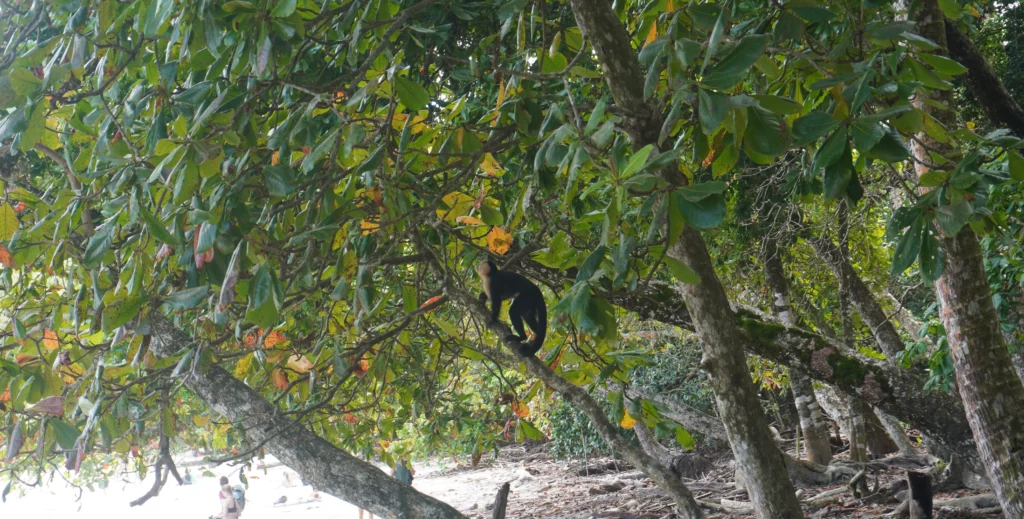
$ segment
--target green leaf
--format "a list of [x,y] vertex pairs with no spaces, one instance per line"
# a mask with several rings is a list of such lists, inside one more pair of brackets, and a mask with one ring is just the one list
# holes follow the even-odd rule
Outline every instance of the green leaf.
[[944,15],[952,20],[957,20],[961,13],[962,8],[960,4],[957,0],[938,0],[938,4]]
[[147,228],[154,238],[163,243],[172,246],[180,245],[178,241],[163,225],[143,204],[139,204],[139,213],[146,224]]
[[801,18],[809,23],[816,23],[828,21],[836,18],[836,15],[832,12],[822,7],[812,6],[792,6],[791,9]]
[[937,71],[949,75],[959,75],[968,72],[967,68],[954,60],[947,57],[935,54],[919,53],[918,56],[921,60],[932,66]]
[[149,297],[141,295],[127,295],[125,297],[115,300],[104,306],[101,317],[102,323],[101,327],[104,333],[109,333],[133,319],[141,310],[148,301]]
[[792,130],[794,141],[794,145],[801,146],[808,144],[817,140],[831,131],[840,124],[835,120],[832,115],[825,112],[817,111],[813,111],[805,115],[794,121]]
[[717,52],[722,39],[726,31],[725,25],[730,9],[720,9],[718,16],[708,41],[707,51],[699,74],[703,75],[709,64],[711,59]]
[[944,266],[944,252],[941,248],[933,226],[929,223],[922,232],[920,254],[919,252],[920,270],[921,276],[926,282],[931,283],[935,281],[942,273]]
[[727,186],[725,182],[719,181],[709,181],[682,187],[677,189],[678,193],[685,199],[692,202],[699,202],[713,195],[720,194],[724,192]]
[[218,229],[218,225],[209,223],[202,223],[196,230],[199,234],[198,239],[194,240],[194,254],[201,254],[212,249],[216,239]]
[[688,67],[699,55],[702,49],[701,45],[697,42],[690,39],[683,38],[676,41],[674,45],[676,57],[684,68]]
[[10,86],[16,94],[27,96],[33,96],[38,90],[42,88],[42,80],[36,77],[32,71],[26,68],[14,68],[9,75]]
[[608,249],[606,245],[601,245],[594,250],[586,259],[580,267],[579,271],[576,278],[577,282],[590,280],[604,259]]
[[148,6],[146,14],[146,21],[143,32],[146,38],[151,38],[157,36],[160,28],[168,19],[173,10],[175,2],[172,0],[151,0]]
[[897,132],[893,128],[889,127],[885,129],[885,134],[871,150],[865,152],[866,155],[891,163],[897,163],[908,159],[911,155],[905,144]]
[[744,133],[744,141],[745,147],[761,155],[772,157],[777,156],[785,152],[787,148],[787,137],[786,124],[780,116],[761,107],[755,106],[747,110],[748,118],[747,127]]
[[168,295],[162,302],[171,310],[185,310],[193,308],[203,301],[209,293],[210,289],[210,285],[204,285],[199,287],[191,288],[175,292]]
[[847,129],[844,127],[840,127],[828,137],[813,157],[813,168],[815,171],[821,168],[827,167],[835,163],[846,150],[848,138]]
[[771,95],[753,95],[752,97],[758,101],[761,106],[775,113],[785,115],[798,113],[804,108],[801,104],[787,97]]
[[527,421],[521,418],[518,422],[524,433],[527,438],[533,440],[542,440],[546,439],[545,435],[542,432]]
[[70,449],[74,448],[76,442],[81,434],[77,427],[56,419],[48,419],[47,424],[54,432],[57,443],[64,449]]
[[1008,150],[1008,164],[1009,174],[1012,179],[1016,181],[1024,181],[1024,158],[1017,152],[1012,150]]
[[648,144],[632,155],[629,162],[620,175],[623,178],[627,178],[642,168],[646,163],[648,157],[653,150],[655,146]]
[[728,112],[728,96],[702,88],[699,91],[699,116],[702,129],[706,135],[713,135]]
[[692,450],[695,446],[696,442],[691,433],[681,426],[677,425],[675,429],[675,433],[677,441],[684,449],[688,450]]
[[895,276],[902,274],[905,270],[911,266],[920,253],[922,242],[922,232],[924,221],[922,218],[918,217],[900,239],[895,250],[892,262],[891,274]]
[[885,133],[884,129],[880,123],[857,118],[851,125],[850,130],[854,145],[859,150],[870,150],[881,140]]
[[429,94],[425,88],[419,84],[403,77],[395,77],[394,81],[396,92],[402,104],[411,110],[416,111],[424,109],[430,101]]
[[847,187],[854,175],[854,169],[852,159],[852,153],[844,138],[840,148],[840,155],[835,162],[825,167],[823,174],[823,185],[825,198],[830,200],[838,198],[845,193]]
[[295,12],[297,1],[295,0],[283,0],[277,4],[271,12],[269,16],[276,18],[286,18],[290,16]]
[[265,166],[263,172],[267,189],[270,195],[276,197],[285,197],[294,193],[296,189],[294,182],[294,171],[287,165]]
[[686,284],[699,284],[701,280],[699,276],[689,267],[681,261],[675,258],[669,256],[665,256],[665,262],[673,276],[679,281]]
[[680,197],[679,202],[679,209],[687,223],[698,229],[708,229],[716,227],[724,220],[725,212],[725,201],[723,195],[712,195],[697,202],[692,202],[684,198]]
[[754,63],[764,52],[770,38],[766,33],[743,37],[714,67],[703,79],[704,84],[716,89],[723,90],[731,87],[744,78]]
[[99,264],[102,259],[104,254],[108,251],[112,243],[113,225],[114,222],[109,222],[97,229],[95,234],[90,238],[87,244],[85,253],[83,257],[83,262],[87,268],[91,268]]

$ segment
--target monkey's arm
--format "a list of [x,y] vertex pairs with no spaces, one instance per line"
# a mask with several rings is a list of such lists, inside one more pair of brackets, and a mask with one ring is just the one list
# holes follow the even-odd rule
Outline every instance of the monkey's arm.
[[500,314],[502,300],[492,295],[490,302],[491,316],[490,323],[497,322]]

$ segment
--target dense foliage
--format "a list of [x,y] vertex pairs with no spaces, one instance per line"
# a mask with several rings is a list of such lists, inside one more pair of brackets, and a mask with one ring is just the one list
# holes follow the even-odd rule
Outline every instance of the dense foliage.
[[[584,430],[561,409],[542,430],[553,393],[540,382],[525,377],[493,346],[496,338],[449,297],[456,290],[479,290],[472,268],[488,254],[541,271],[551,321],[542,359],[575,385],[623,384],[663,343],[621,340],[637,322],[611,303],[612,295],[642,290],[654,280],[697,283],[692,267],[667,254],[686,224],[706,232],[720,276],[734,300],[764,307],[768,298],[757,281],[764,238],[783,242],[797,306],[810,327],[836,326],[846,316],[833,275],[800,238],[841,235],[858,270],[875,293],[903,294],[943,273],[942,238],[968,227],[985,236],[991,280],[1008,333],[1020,332],[1021,218],[1019,139],[998,128],[946,127],[915,99],[952,88],[965,67],[938,53],[896,4],[876,0],[823,2],[616,0],[613,5],[639,54],[643,97],[663,110],[657,146],[631,147],[633,108],[612,103],[601,69],[566,0],[230,0],[54,0],[0,5],[0,140],[4,145],[0,215],[0,398],[6,481],[58,466],[74,469],[96,452],[136,453],[140,471],[167,437],[246,459],[260,450],[184,388],[181,381],[217,363],[290,415],[350,453],[387,460],[419,452],[480,455],[505,441],[539,439],[561,427]],[[612,389],[607,404],[612,420],[627,429],[642,418],[663,437],[693,438],[647,404],[626,402]],[[154,312],[166,313],[194,339],[171,357],[157,358],[149,349],[146,318]],[[711,396],[697,381],[647,370],[642,383],[683,391],[694,405],[710,411]],[[931,153],[934,170],[916,179],[909,146],[918,134],[955,147],[954,153]],[[936,386],[949,387],[951,361],[907,335],[909,352],[929,356]],[[984,16],[971,2],[942,1],[944,15],[968,29]],[[852,339],[866,353],[880,357],[869,330],[854,315]],[[780,367],[758,363],[761,378],[786,384]],[[905,302],[923,318],[933,298]],[[671,369],[693,369],[693,349]],[[567,454],[589,452],[591,433],[585,445],[564,447]],[[925,332],[942,346],[938,324]]]

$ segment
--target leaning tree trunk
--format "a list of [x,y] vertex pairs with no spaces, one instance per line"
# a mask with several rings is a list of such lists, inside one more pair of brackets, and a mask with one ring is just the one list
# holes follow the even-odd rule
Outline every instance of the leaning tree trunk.
[[[835,339],[803,330],[786,327],[773,322],[752,311],[741,311],[735,317],[744,338],[743,344],[750,353],[792,368],[801,369],[813,379],[862,398],[870,404],[919,429],[927,436],[961,456],[973,470],[984,472],[961,401],[954,395],[936,390],[922,390],[927,382],[920,374],[890,366],[885,362],[869,358],[847,347]],[[658,281],[652,281],[645,286],[629,292],[596,290],[594,295],[604,298],[614,305],[649,319],[690,330],[695,328],[683,298],[672,285]],[[531,261],[525,261],[526,271],[538,279],[571,280],[576,276],[574,270],[555,271]]]
[[[942,243],[946,256],[944,269],[935,286],[941,308],[941,319],[946,331],[960,392],[972,431],[989,477],[1007,517],[1014,519],[1024,519],[1024,387],[1014,371],[992,300],[984,268],[982,254],[977,237],[969,226],[965,226],[955,237],[942,236]],[[924,0],[918,15],[919,34],[938,43],[937,53],[946,54],[946,30],[943,14],[937,0]],[[917,106],[950,129],[956,125],[955,105],[951,90],[933,92],[931,98],[937,105],[926,103],[926,97],[920,94],[915,100]],[[913,148],[916,172],[919,176],[931,172],[929,151],[952,152],[948,144],[934,140],[925,132],[920,132]]]
[[[811,381],[800,369],[789,369],[789,376],[802,432],[809,460],[822,465],[828,465],[832,458],[832,454],[826,429]],[[764,250],[764,270],[766,282],[772,293],[772,312],[785,324],[792,327],[797,325],[791,305],[787,283],[777,245],[773,238],[766,238]]]
[[[679,287],[701,340],[704,354],[702,364],[709,374],[720,416],[725,426],[736,461],[748,481],[748,490],[757,516],[764,519],[799,517],[802,513],[780,451],[774,444],[751,380],[743,349],[743,338],[736,326],[726,295],[718,279],[701,234],[693,227],[686,225],[676,243],[669,248],[667,255],[688,265],[700,277],[701,283]],[[628,114],[626,128],[634,150],[657,142],[663,119],[644,99],[642,72],[628,34],[607,0],[572,0],[571,5],[579,27],[593,47],[610,91],[617,105]],[[668,167],[663,176],[674,185],[682,182],[679,173]]]
[[[268,451],[319,489],[384,518],[453,519],[466,517],[451,506],[400,483],[377,468],[346,453],[286,416],[259,394],[219,366],[202,366],[184,377],[184,384],[219,414],[239,425],[254,444],[264,443]],[[155,309],[148,316],[151,351],[158,357],[170,356],[192,342],[192,338]]]
[[850,301],[862,318],[889,362],[895,364],[898,353],[904,350],[904,344],[896,329],[875,297],[864,281],[854,269],[849,260],[840,247],[835,245],[829,238],[821,237],[807,240],[818,256],[828,264]]

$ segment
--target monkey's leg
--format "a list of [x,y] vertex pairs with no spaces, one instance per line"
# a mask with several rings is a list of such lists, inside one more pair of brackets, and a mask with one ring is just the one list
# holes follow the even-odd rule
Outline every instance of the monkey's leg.
[[525,314],[524,317],[526,324],[534,334],[535,337],[533,341],[523,343],[519,350],[520,354],[524,356],[530,356],[536,354],[542,346],[543,338],[541,334],[541,325],[535,312]]
[[518,335],[511,335],[511,337],[518,342],[522,342],[526,340],[526,335],[523,322],[524,312],[524,304],[520,298],[515,298],[510,306],[509,315],[512,326]]

